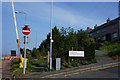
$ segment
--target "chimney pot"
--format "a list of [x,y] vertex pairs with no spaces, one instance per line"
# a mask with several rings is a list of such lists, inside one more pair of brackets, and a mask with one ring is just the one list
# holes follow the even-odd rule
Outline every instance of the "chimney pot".
[[111,21],[109,17],[107,20],[107,23]]
[[91,28],[87,27],[87,31],[88,30]]
[[97,23],[94,27],[94,29],[97,28]]

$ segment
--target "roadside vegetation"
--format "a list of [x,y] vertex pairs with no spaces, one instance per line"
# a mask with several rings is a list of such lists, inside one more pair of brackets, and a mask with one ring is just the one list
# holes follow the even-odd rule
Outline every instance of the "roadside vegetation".
[[[84,60],[80,62],[82,63],[80,63],[76,60],[70,63],[69,61],[67,64],[61,66],[61,70],[67,69],[70,68],[77,67],[85,65],[88,65],[93,63],[97,63],[97,59],[95,58],[93,59],[91,60],[93,61],[86,61]],[[49,67],[45,67],[41,72],[49,72]],[[54,66],[51,71],[55,71],[55,70]]]
[[107,54],[108,52],[108,55],[114,59],[120,59],[120,42],[112,43],[111,44],[107,42],[109,44],[106,44],[106,45],[99,48],[99,50],[102,50],[106,52]]
[[45,60],[46,62],[46,59],[38,59],[30,58],[32,59],[28,59],[26,71],[26,74],[23,74],[23,68],[19,68],[20,59],[14,59],[11,61],[12,63],[11,67],[12,65],[11,73],[11,77],[18,76],[24,76],[28,74],[29,74],[29,72],[33,70],[31,69],[39,66],[44,63]]
[[[55,26],[52,30],[53,38],[54,42],[53,43],[53,49],[52,53],[53,63],[54,65],[56,61],[56,58],[61,58],[62,62],[61,61],[62,65],[63,66],[69,63],[70,61],[70,63],[77,60],[79,64],[80,63],[81,65],[81,61],[89,61],[91,62],[95,57],[95,43],[94,39],[89,38],[89,36],[87,32],[81,29],[76,31],[74,31],[74,29],[70,27],[66,28],[62,27],[63,28],[59,29]],[[48,50],[49,52],[50,46],[50,32],[47,36],[47,38],[42,42],[37,50],[39,50],[40,54],[45,55],[46,57]],[[85,53],[85,57],[83,58],[73,58],[69,57],[69,51],[73,51],[71,50],[76,51],[84,51]],[[52,66],[55,68],[55,65]]]
[[[74,29],[70,27],[66,28],[62,27],[60,30],[55,26],[52,30],[53,40],[54,40],[53,44],[52,57],[52,64],[54,64],[52,70],[53,71],[55,70],[56,64],[55,66],[56,62],[56,58],[61,58],[61,69],[69,68],[73,67],[77,67],[83,65],[87,65],[92,63],[96,63],[97,61],[97,59],[95,57],[95,43],[94,39],[89,38],[89,36],[87,32],[81,29],[76,31],[74,31]],[[26,73],[29,73],[30,70],[35,67],[40,65],[45,62],[45,59],[40,59],[47,56],[48,54],[49,49],[50,51],[50,33],[49,33],[46,38],[46,39],[42,41],[42,42],[39,46],[39,48],[33,48],[33,50],[31,51],[27,50],[27,51],[26,55],[28,59],[27,70],[26,68]],[[14,60],[11,62],[13,62],[12,66],[15,66],[12,69],[12,76],[16,76],[14,75],[21,76],[25,76],[22,73],[22,69],[19,69],[18,65],[20,61],[18,59],[18,62],[14,62]],[[83,57],[77,57],[79,58],[73,57],[69,57],[69,51],[84,51],[85,56]],[[48,69],[50,68],[46,67],[41,71],[45,72],[50,70]],[[24,53],[23,51],[22,49],[22,53]],[[24,57],[24,54],[23,55]]]

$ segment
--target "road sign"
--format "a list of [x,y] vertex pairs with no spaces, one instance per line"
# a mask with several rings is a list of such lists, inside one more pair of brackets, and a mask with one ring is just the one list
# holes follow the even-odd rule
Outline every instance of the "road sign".
[[[22,39],[22,41],[25,45],[26,42],[27,45],[30,41],[30,40],[28,36],[24,36]],[[26,37],[26,41],[25,39]]]
[[29,35],[30,33],[30,28],[28,28],[28,24],[27,26],[26,24],[24,28],[22,28],[22,33],[25,35]]
[[69,57],[84,57],[84,51],[69,51]]

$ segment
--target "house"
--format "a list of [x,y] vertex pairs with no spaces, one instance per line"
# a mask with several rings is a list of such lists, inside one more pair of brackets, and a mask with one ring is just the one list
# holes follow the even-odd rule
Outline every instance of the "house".
[[109,18],[105,21],[107,22],[99,26],[97,26],[97,23],[94,27],[94,29],[92,29],[88,27],[87,26],[87,31],[89,35],[89,37],[94,38],[96,42],[100,42],[107,41],[113,42],[119,40],[120,40],[120,17],[117,18],[113,20],[109,20],[111,19]]

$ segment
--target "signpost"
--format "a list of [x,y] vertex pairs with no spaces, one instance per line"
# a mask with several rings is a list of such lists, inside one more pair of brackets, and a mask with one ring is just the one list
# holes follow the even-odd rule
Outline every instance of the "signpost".
[[23,39],[24,47],[25,47],[24,54],[24,60],[23,71],[24,75],[25,74],[25,70],[26,62],[26,45],[29,41],[27,40],[29,40],[27,36],[25,36],[30,34],[30,28],[29,30],[28,25],[25,25],[24,29],[23,27],[22,29],[22,33],[25,35]]

